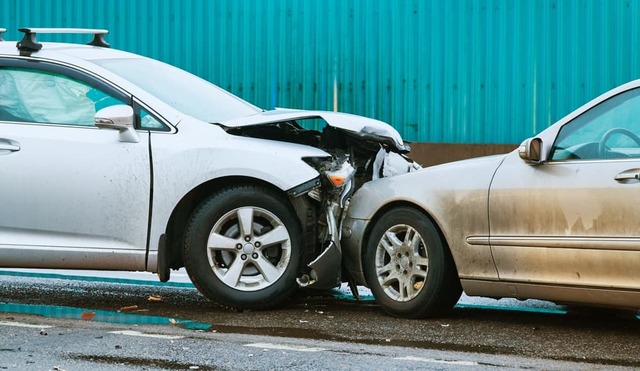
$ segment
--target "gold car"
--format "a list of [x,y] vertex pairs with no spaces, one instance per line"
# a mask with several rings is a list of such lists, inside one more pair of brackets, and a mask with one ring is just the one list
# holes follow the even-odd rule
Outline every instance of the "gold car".
[[595,99],[522,144],[519,148],[508,154],[468,160],[426,168],[417,172],[368,182],[354,195],[343,230],[343,244],[346,268],[357,282],[369,286],[381,306],[392,315],[408,317],[430,316],[443,313],[455,305],[462,291],[471,296],[533,298],[562,303],[640,309],[640,204],[640,145],[640,79],[621,86]]

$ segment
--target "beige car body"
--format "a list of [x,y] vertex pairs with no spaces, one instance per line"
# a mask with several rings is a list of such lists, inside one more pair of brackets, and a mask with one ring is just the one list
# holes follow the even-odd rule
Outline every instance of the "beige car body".
[[[591,101],[508,154],[463,161],[426,168],[418,172],[374,181],[364,185],[354,196],[343,229],[343,245],[347,270],[360,284],[366,284],[362,262],[369,229],[380,215],[394,206],[409,205],[421,211],[434,222],[451,252],[464,292],[471,296],[533,298],[557,302],[640,309],[640,209],[634,201],[640,199],[640,153],[624,158],[567,159],[557,160],[551,158],[554,144],[562,127],[578,120],[595,106],[604,107],[617,96],[638,92],[640,79],[619,87]],[[626,126],[636,128],[640,134],[640,106],[635,112],[631,109]],[[602,148],[602,143],[592,141],[591,146]],[[626,102],[634,103],[630,97]]]

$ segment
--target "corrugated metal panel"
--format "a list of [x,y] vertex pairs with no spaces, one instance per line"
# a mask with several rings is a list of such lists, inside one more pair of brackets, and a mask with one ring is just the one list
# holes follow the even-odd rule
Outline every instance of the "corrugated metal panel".
[[[275,0],[269,1],[247,0],[1,0],[0,27],[8,28],[6,39],[18,39],[17,28],[23,26],[109,28],[108,41],[115,47],[160,59],[193,72],[264,108],[283,107],[332,110],[336,105],[339,110],[373,117],[392,123],[408,140],[428,142],[481,143],[515,143],[539,131],[595,96],[619,84],[640,77],[637,48],[640,34],[640,2],[627,0],[432,0],[353,0]],[[82,38],[71,36],[44,36],[40,39],[82,42]]]

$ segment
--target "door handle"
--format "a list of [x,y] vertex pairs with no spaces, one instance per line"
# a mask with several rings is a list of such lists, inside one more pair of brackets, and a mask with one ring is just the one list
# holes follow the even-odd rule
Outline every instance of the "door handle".
[[632,170],[628,170],[620,173],[615,176],[614,179],[619,182],[624,183],[639,182],[640,180],[640,170],[638,169],[634,169]]
[[21,148],[16,141],[0,138],[0,154],[5,154],[18,151],[21,149]]

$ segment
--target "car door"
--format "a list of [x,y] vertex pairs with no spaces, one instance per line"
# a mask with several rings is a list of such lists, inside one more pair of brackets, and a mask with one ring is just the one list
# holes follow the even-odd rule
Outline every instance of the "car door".
[[515,151],[507,157],[496,173],[490,189],[489,203],[490,241],[500,280],[512,282],[589,287],[640,289],[640,206],[640,137],[640,90],[634,89],[615,96],[597,105],[563,126],[551,148],[547,161],[538,165],[526,164]]
[[31,63],[26,67],[17,62],[9,66],[0,66],[0,211],[0,265],[7,267],[44,267],[110,269],[144,269],[149,212],[150,171],[148,133],[139,132],[140,140],[136,142],[123,142],[117,130],[99,129],[93,125],[93,116],[98,109],[117,104],[124,104],[132,101],[125,94],[100,81],[94,84],[91,78],[69,68],[45,63]]

